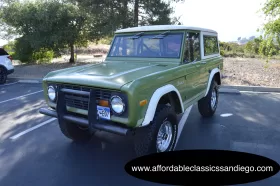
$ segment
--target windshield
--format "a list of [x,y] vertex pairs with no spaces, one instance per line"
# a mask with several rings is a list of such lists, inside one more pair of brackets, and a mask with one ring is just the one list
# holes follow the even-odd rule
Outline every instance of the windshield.
[[134,33],[134,34],[122,36],[116,36],[112,44],[111,50],[108,55],[110,57],[125,57],[154,58],[180,58],[180,54],[182,43],[183,33],[166,33],[150,34]]

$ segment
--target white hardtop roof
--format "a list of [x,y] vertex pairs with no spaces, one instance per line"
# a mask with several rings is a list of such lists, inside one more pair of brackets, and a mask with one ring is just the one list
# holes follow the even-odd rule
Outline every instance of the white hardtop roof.
[[176,30],[192,30],[208,32],[215,33],[217,34],[217,32],[213,30],[204,28],[196,27],[192,27],[181,25],[153,25],[151,26],[143,26],[127,28],[118,30],[114,33],[120,33],[137,32],[154,31]]

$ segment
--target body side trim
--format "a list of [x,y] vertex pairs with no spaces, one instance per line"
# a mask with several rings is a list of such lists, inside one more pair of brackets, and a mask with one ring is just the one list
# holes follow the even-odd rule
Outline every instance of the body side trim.
[[173,85],[169,84],[167,85],[166,85],[157,89],[153,94],[149,103],[149,105],[145,115],[144,121],[143,121],[141,126],[145,126],[147,125],[153,120],[158,103],[161,97],[166,94],[172,91],[175,91],[177,94],[180,100],[180,101],[182,112],[184,112],[184,107],[181,96],[179,92]]

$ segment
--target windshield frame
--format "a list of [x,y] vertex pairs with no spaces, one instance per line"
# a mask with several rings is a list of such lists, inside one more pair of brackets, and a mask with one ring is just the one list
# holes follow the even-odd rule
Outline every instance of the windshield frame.
[[[145,32],[137,39],[141,39],[141,37],[150,36],[148,35],[155,36],[159,35],[165,32],[169,32],[165,34],[167,35],[165,36],[172,35],[177,35],[181,36],[181,38],[180,49],[178,50],[179,54],[178,56],[170,56],[172,57],[164,56],[121,56],[115,56],[111,55],[113,48],[118,37],[132,37],[141,32],[119,33],[115,35],[111,43],[110,49],[109,50],[107,56],[108,59],[125,59],[123,60],[130,59],[134,60],[133,59],[137,60],[142,59],[142,60],[151,59],[152,61],[157,60],[165,60],[169,61],[174,60],[178,61],[181,60],[182,54],[182,49],[184,48],[185,30],[177,30],[173,31],[165,30],[167,31],[159,30],[161,31]],[[157,40],[162,40],[160,39],[154,39]]]

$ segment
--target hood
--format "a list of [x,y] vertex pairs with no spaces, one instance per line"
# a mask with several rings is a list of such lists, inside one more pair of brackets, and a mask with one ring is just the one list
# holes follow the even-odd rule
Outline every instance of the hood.
[[77,67],[64,70],[60,73],[59,71],[49,75],[46,79],[48,81],[64,83],[75,84],[99,87],[113,89],[119,89],[125,84],[130,82],[134,80],[153,73],[165,70],[171,67],[171,65],[164,64],[148,63],[123,62],[119,62],[113,61],[115,62],[106,62],[98,64],[88,65],[81,67]]

